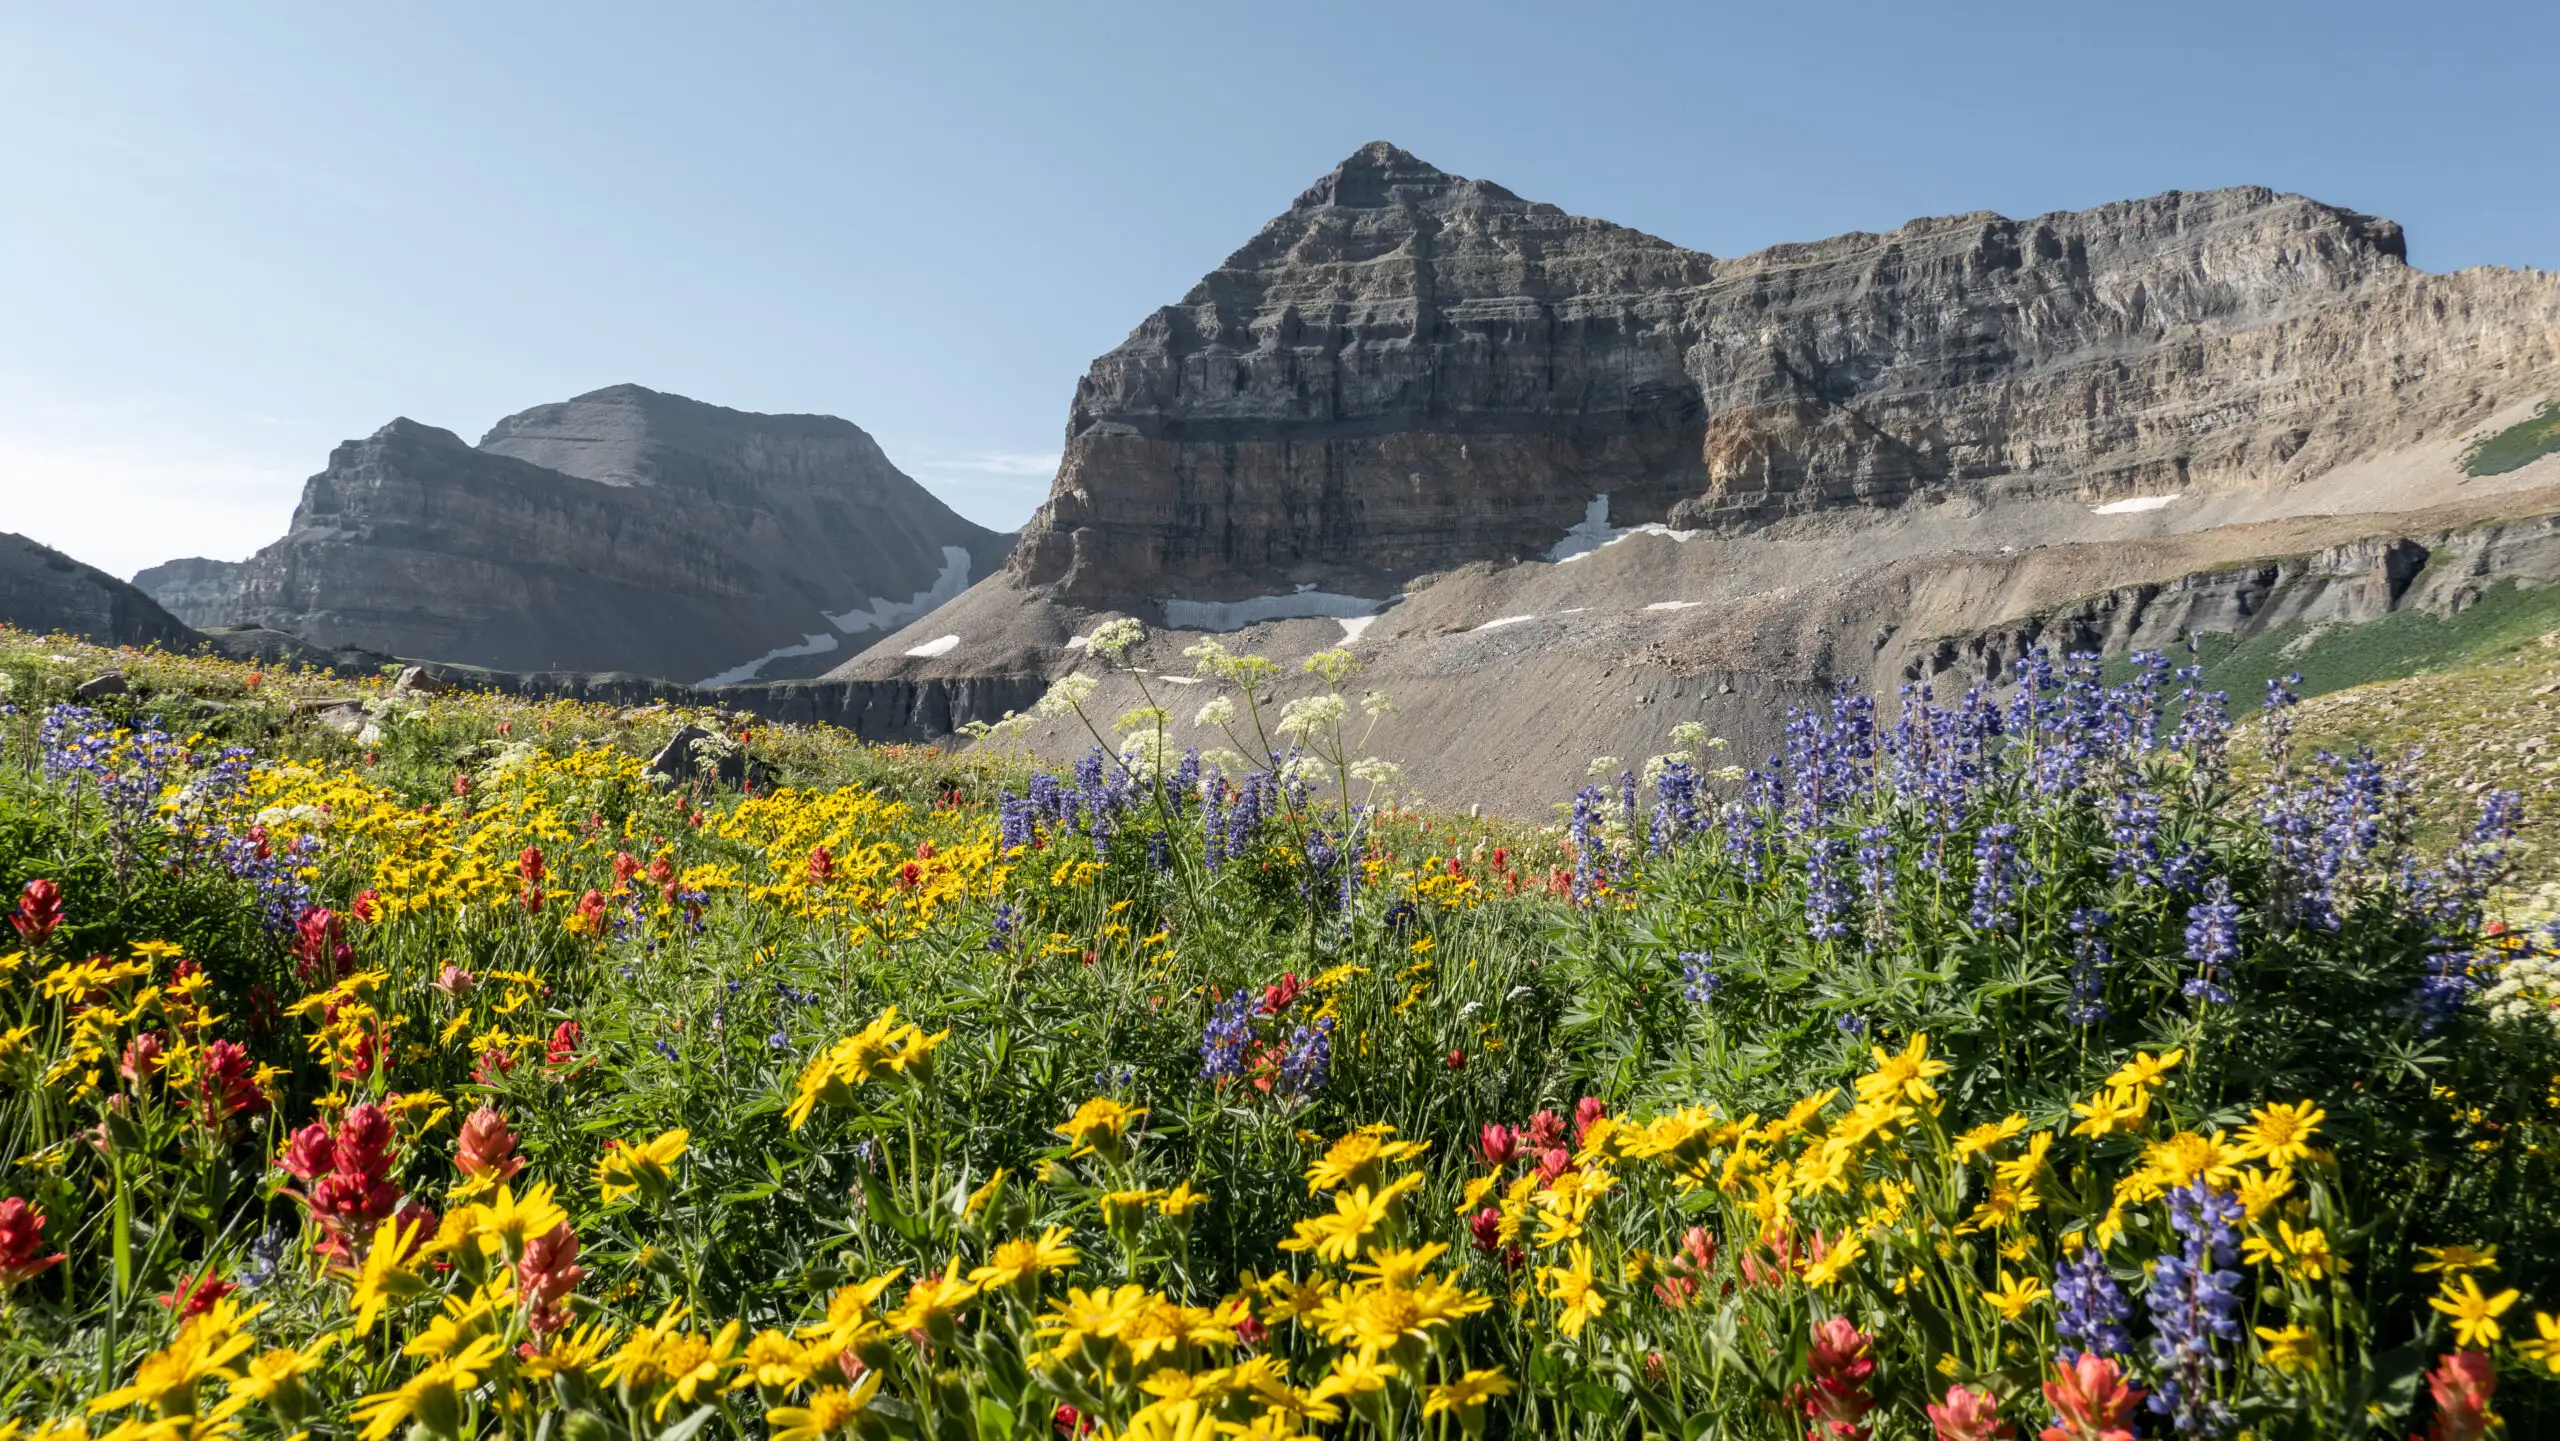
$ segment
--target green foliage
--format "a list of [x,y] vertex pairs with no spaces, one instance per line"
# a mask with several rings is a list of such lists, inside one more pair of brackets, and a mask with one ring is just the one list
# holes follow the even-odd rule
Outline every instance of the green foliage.
[[[2412,792],[2386,771],[2304,757],[2287,710],[2261,726],[2257,771],[2233,775],[2209,704],[2177,704],[2159,672],[2109,694],[2077,670],[2013,708],[1925,715],[1886,748],[1855,701],[1799,723],[1784,761],[1728,792],[1666,757],[1658,797],[1588,791],[1563,835],[1361,807],[1343,707],[1230,717],[1240,744],[1295,725],[1321,765],[1254,786],[1260,822],[1207,837],[1243,793],[1173,784],[1160,720],[1134,726],[1138,767],[1059,783],[1078,807],[1023,810],[1023,764],[859,748],[825,732],[733,726],[791,791],[653,787],[637,768],[676,717],[465,697],[376,703],[370,739],[320,727],[292,707],[334,685],[140,657],[85,772],[42,754],[36,728],[82,671],[0,644],[20,712],[0,723],[0,881],[58,883],[66,916],[5,978],[0,1029],[32,1028],[0,1058],[0,1193],[36,1203],[65,1262],[12,1288],[0,1319],[0,1417],[62,1416],[143,1374],[177,1324],[154,1300],[209,1272],[253,1285],[259,1349],[339,1338],[313,1371],[311,1416],[262,1401],[237,1417],[249,1437],[354,1435],[354,1403],[430,1387],[438,1310],[507,1343],[426,1436],[526,1431],[632,1440],[770,1431],[859,1358],[888,1401],[847,1435],[1045,1436],[1061,1400],[1128,1434],[1154,1392],[1111,1342],[1055,1355],[1031,1328],[1075,1287],[1133,1286],[1201,1331],[1159,1363],[1182,1378],[1230,1377],[1250,1353],[1289,1362],[1292,1403],[1343,1401],[1330,1431],[1798,1437],[1830,1323],[1861,1337],[1877,1435],[1923,1435],[1921,1406],[1964,1384],[2032,1431],[2062,1335],[2053,1299],[2000,1303],[2094,1244],[2132,1297],[2179,1244],[2167,1217],[2180,1145],[2207,1157],[2208,1184],[2269,1189],[2245,1234],[2317,1228],[2353,1270],[2318,1276],[2242,1262],[2253,1324],[2317,1326],[2326,1370],[2285,1374],[2255,1329],[2223,1343],[2218,1398],[2264,1437],[2425,1428],[2422,1370],[2455,1345],[2418,1247],[2496,1245],[2488,1287],[2526,1292],[2494,1350],[2518,1435],[2551,1417],[2521,1340],[2560,1297],[2560,1027],[2493,1020],[2464,990],[2536,943],[2489,930],[2516,847],[2498,828],[2425,852]],[[795,1347],[769,1382],[728,1353],[701,1395],[589,1366],[538,1379],[515,1346],[564,1347],[498,1241],[460,1240],[364,1335],[326,1249],[390,1244],[343,1231],[278,1162],[293,1135],[371,1103],[397,1118],[385,1185],[468,1226],[492,1224],[456,1133],[483,1106],[511,1127],[512,1205],[549,1186],[584,1270],[561,1305],[627,1354],[662,1316],[706,1356],[725,1322]],[[1353,1183],[1324,1171],[1397,1139],[1428,1148],[1367,1162],[1366,1185],[1413,1179],[1354,1255],[1442,1244],[1416,1271],[1472,1302],[1368,1355],[1281,1307],[1264,1277],[1353,1299],[1385,1285],[1299,1248]],[[1080,1267],[928,1318],[912,1283],[1055,1227]],[[149,751],[137,728],[177,714],[208,737],[158,775],[147,820],[106,799]],[[194,1066],[218,1039],[267,1067],[261,1104],[207,1119]],[[1421,1408],[1429,1388],[1498,1366],[1518,1390],[1470,1423]],[[2131,1060],[2175,1056],[2139,1124],[2091,1128]],[[2321,1112],[2315,1148],[2283,1161],[2244,1140],[2275,1102]],[[1061,1131],[1100,1102],[1146,1111],[1098,1148]],[[213,793],[222,742],[256,747],[263,766],[236,796]],[[1410,1369],[1370,1400],[1320,1390],[1383,1358]],[[136,971],[89,991],[50,978],[141,946]],[[2026,1213],[1982,1219],[2034,1137]],[[1531,1155],[1483,1165],[1486,1126],[1540,1135]],[[180,972],[149,943],[174,942],[205,975],[201,1000],[172,1003]],[[664,1173],[627,1196],[599,1182],[656,1154]],[[874,1303],[834,1316],[839,1289],[896,1273]],[[183,1062],[123,1074],[144,1031]],[[1267,1421],[1240,1393],[1214,1393],[1217,1420]],[[2015,1117],[2006,1138],[1968,1152],[1957,1137]],[[2161,1380],[2145,1346],[2123,1358],[2140,1385]],[[265,919],[293,884],[300,931]]]
[[2546,401],[2527,419],[2472,444],[2458,462],[2466,474],[2477,477],[2513,472],[2548,454],[2560,452],[2560,402]]

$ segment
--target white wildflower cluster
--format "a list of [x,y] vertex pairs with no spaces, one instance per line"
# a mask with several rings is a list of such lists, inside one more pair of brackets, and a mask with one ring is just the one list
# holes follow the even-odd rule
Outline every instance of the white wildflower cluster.
[[1339,726],[1348,714],[1348,702],[1339,694],[1326,693],[1292,699],[1284,707],[1276,728],[1281,734],[1303,739],[1329,734]]
[[1312,654],[1300,666],[1304,673],[1316,676],[1329,686],[1338,687],[1353,674],[1366,667],[1351,651],[1337,647]]
[[1144,638],[1145,630],[1142,622],[1129,618],[1118,618],[1101,623],[1083,639],[1087,650],[1115,661],[1123,660],[1127,652]]
[[1223,728],[1236,720],[1237,712],[1233,699],[1219,695],[1204,703],[1195,714],[1194,725],[1204,728]]
[[1128,736],[1123,740],[1118,753],[1121,763],[1132,778],[1141,783],[1152,782],[1161,767],[1163,752],[1163,741],[1161,732],[1141,732]]
[[2541,1021],[2560,1032],[2560,955],[2531,955],[2510,960],[2500,969],[2498,982],[2482,995],[2481,1000],[2495,1019],[2513,1022]]
[[1099,689],[1099,680],[1078,670],[1054,683],[1035,705],[1034,710],[1039,716],[1057,718],[1076,714],[1083,703]]
[[1141,706],[1125,712],[1114,721],[1114,730],[1123,733],[1139,732],[1160,733],[1170,725],[1170,715],[1164,708],[1156,706]]
[[983,741],[999,737],[1017,737],[1027,732],[1036,716],[1008,709],[1002,719],[994,721],[976,720],[957,727],[960,734],[974,741]]
[[1619,772],[1620,762],[1618,757],[1606,755],[1592,757],[1586,769],[1586,775],[1591,778],[1614,779]]
[[1279,666],[1265,657],[1251,654],[1238,655],[1228,651],[1221,643],[1213,639],[1205,639],[1185,649],[1183,655],[1194,662],[1197,675],[1225,680],[1247,687],[1254,686],[1278,673]]
[[1351,777],[1370,786],[1370,802],[1374,805],[1385,805],[1389,798],[1403,793],[1406,785],[1406,775],[1399,765],[1379,757],[1364,757],[1352,763],[1350,770]]

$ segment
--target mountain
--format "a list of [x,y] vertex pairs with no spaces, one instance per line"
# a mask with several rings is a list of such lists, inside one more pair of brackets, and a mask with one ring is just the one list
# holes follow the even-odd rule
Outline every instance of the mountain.
[[1011,540],[964,520],[891,464],[865,431],[833,416],[754,415],[624,384],[506,417],[474,447],[450,432],[403,418],[339,448],[307,484],[286,536],[241,564],[185,559],[144,571],[135,581],[204,625],[252,624],[290,633],[327,648],[348,646],[511,671],[618,671],[702,684],[808,675],[953,596],[1003,562]]
[[[1439,798],[1539,805],[1576,783],[1581,755],[1662,751],[1672,722],[1700,718],[1747,748],[1773,742],[1782,712],[1849,679],[1885,695],[1909,679],[2004,680],[2020,642],[2176,637],[2187,622],[2124,597],[2213,592],[2194,623],[2246,623],[2267,592],[2198,582],[2243,566],[2291,578],[2288,605],[2457,604],[2463,584],[2412,584],[2388,565],[2508,564],[2528,584],[2544,572],[2546,526],[2481,538],[2476,528],[2560,511],[2560,456],[2474,475],[2466,443],[2528,417],[2560,388],[2560,276],[2490,267],[2437,276],[2411,269],[2396,223],[2264,188],[2173,193],[2021,221],[1979,212],[1720,259],[1445,172],[1382,142],[1349,157],[1183,296],[1094,362],[1075,392],[1056,482],[1003,572],[831,673],[921,686],[1074,668],[1073,634],[1108,613],[1173,629],[1144,655],[1172,674],[1187,631],[1220,631],[1285,655],[1347,640],[1406,709],[1378,737]],[[2332,587],[2333,570],[2389,554],[2379,579]],[[1063,751],[1087,743],[1079,729],[1051,727],[1041,742]]]
[[98,644],[186,647],[200,639],[191,629],[138,588],[19,534],[0,532],[0,623],[34,634],[67,633]]

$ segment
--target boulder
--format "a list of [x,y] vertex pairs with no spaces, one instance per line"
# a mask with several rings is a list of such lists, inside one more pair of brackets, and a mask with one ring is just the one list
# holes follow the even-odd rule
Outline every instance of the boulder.
[[447,693],[455,688],[452,684],[422,666],[411,665],[405,668],[398,674],[390,693],[393,698],[400,699]]
[[75,695],[79,700],[90,701],[109,696],[120,696],[130,694],[130,686],[127,678],[123,672],[110,670],[88,680],[76,688]]
[[678,729],[644,767],[644,774],[661,787],[676,787],[707,776],[725,788],[770,785],[773,775],[770,768],[752,760],[735,741],[701,726],[687,725]]

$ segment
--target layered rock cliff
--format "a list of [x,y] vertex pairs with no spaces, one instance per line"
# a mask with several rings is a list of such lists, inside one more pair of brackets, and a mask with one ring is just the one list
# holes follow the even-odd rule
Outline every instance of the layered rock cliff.
[[1969,214],[1722,260],[1440,171],[1389,145],[1354,153],[1193,289],[1096,362],[1078,387],[1053,495],[1022,536],[1014,577],[1071,603],[1151,610],[1174,598],[1230,601],[1303,587],[1383,595],[1408,576],[1476,560],[1544,555],[1605,496],[1608,521],[1733,530],[1828,511],[2041,490],[2089,499],[2284,487],[2354,460],[2433,439],[2523,394],[2560,359],[2560,283],[2529,272],[2416,273],[2395,223],[2257,188],[2178,193],[2023,221]]
[[186,557],[147,568],[135,574],[131,582],[187,625],[198,628],[231,626],[238,624],[244,564],[202,557]]
[[288,632],[325,647],[350,646],[513,671],[624,672],[703,684],[813,674],[953,596],[1000,564],[1011,539],[965,521],[892,465],[862,429],[834,417],[750,414],[624,385],[508,416],[474,448],[450,432],[402,419],[336,449],[327,468],[309,480],[287,535],[235,569],[218,562],[178,561],[137,577],[207,624],[254,624]]
[[[832,672],[830,679],[916,686],[1094,668],[1071,638],[1107,613],[1165,626],[1135,654],[1155,690],[1189,678],[1185,631],[1212,630],[1284,660],[1347,644],[1402,708],[1373,737],[1432,798],[1537,814],[1578,784],[1589,756],[1663,751],[1673,723],[1701,720],[1749,756],[1778,741],[1785,710],[1853,680],[1875,693],[1949,671],[1999,682],[2021,644],[2157,644],[2214,628],[2246,636],[2289,617],[2325,625],[2433,603],[2434,576],[2545,583],[2559,554],[2560,455],[2492,476],[2465,473],[2463,447],[2560,392],[2560,277],[2528,271],[2416,272],[2395,223],[2261,188],[2175,194],[2022,220],[1976,213],[1720,259],[1443,172],[1384,144],[1364,147],[1088,371],[1071,406],[1061,471],[1005,571]],[[1032,742],[1061,760],[1092,742],[1080,724],[1042,722]],[[1136,677],[1114,673],[1088,707],[1103,717],[1140,702]]]

